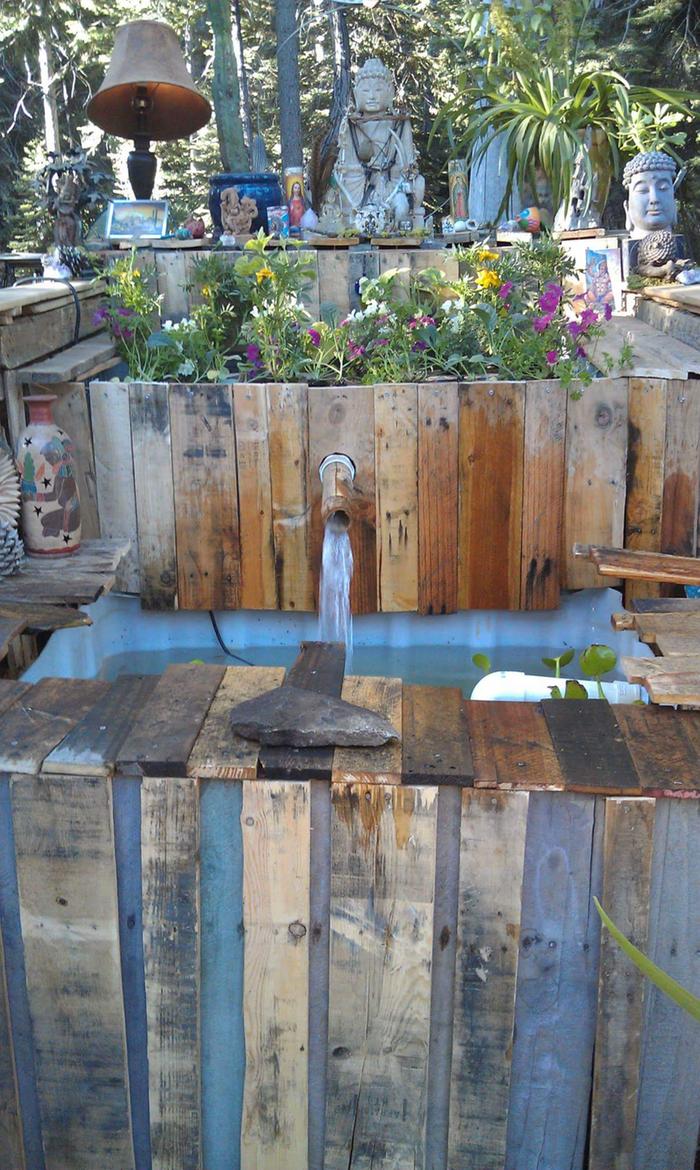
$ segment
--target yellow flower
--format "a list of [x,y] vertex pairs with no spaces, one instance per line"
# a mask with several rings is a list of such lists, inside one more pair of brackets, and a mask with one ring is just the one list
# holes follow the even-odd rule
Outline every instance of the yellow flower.
[[476,277],[476,285],[484,289],[493,288],[499,288],[502,282],[496,273],[491,270],[483,268],[479,270]]
[[477,259],[482,262],[490,261],[494,261],[499,258],[498,253],[488,249],[489,248],[481,248],[477,254]]
[[264,279],[269,278],[274,279],[274,274],[268,266],[264,266],[258,270],[256,274],[256,278],[259,285]]

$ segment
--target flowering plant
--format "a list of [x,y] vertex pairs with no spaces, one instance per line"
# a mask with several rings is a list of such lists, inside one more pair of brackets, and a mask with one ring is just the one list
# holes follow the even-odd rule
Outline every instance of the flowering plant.
[[269,239],[262,232],[246,243],[242,256],[235,263],[235,274],[246,313],[241,333],[245,348],[245,359],[239,364],[243,373],[252,378],[264,374],[272,380],[293,381],[306,376],[314,363],[310,340],[306,331],[312,321],[299,296],[315,271],[296,250],[300,245],[298,241],[281,241],[281,247],[268,249]]

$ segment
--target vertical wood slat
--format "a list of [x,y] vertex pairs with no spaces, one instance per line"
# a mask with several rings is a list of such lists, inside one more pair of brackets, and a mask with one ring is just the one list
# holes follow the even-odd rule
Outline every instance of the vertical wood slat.
[[[630,378],[628,400],[629,418],[628,423],[629,435],[624,545],[627,549],[661,552],[667,405],[667,383],[665,379],[647,378]],[[639,598],[658,597],[660,592],[658,584],[652,582],[625,580],[624,585],[625,605],[628,609],[632,601]]]
[[152,1170],[201,1170],[201,1145],[199,1019],[199,827],[197,782],[188,778],[143,777],[142,786],[142,862],[144,961],[146,990]]
[[[580,400],[569,399],[567,412],[564,522],[562,556],[562,587],[573,589],[601,586],[601,580],[594,565],[573,557],[573,545],[577,542],[598,544],[609,547],[620,547],[624,537],[628,414],[627,409],[627,379],[597,379],[586,387]],[[615,585],[615,578],[606,578],[605,585]]]
[[95,381],[89,387],[97,492],[101,535],[103,539],[128,538],[132,545],[121,562],[115,578],[115,588],[134,593],[139,592],[138,537],[129,405],[129,385],[125,383],[99,382]]
[[520,599],[525,393],[522,383],[460,385],[459,438],[459,607],[465,609],[519,609]]
[[168,250],[157,252],[155,266],[156,270],[157,292],[163,299],[163,315],[170,319],[179,320],[189,314],[190,299],[187,287],[188,276],[186,264],[187,254],[184,250]]
[[282,1165],[292,1170],[306,1170],[308,1159],[308,977],[310,854],[310,803],[308,783],[253,781],[244,785],[241,819],[243,840],[244,1010],[246,1061],[240,1160],[247,1170],[273,1170]]
[[275,561],[266,386],[240,383],[233,389],[240,521],[241,584],[241,607],[253,609],[277,609],[279,601],[275,571]]
[[591,899],[601,892],[604,799],[534,792],[530,797],[522,901],[522,931],[519,950],[514,1043],[505,1170],[583,1169],[586,1145],[596,1024],[600,923]]
[[528,610],[553,609],[559,605],[560,556],[562,531],[566,416],[568,391],[555,381],[527,382],[525,395],[524,470],[522,528],[522,560],[520,608]]
[[128,1094],[124,1010],[120,970],[116,875],[110,781],[104,778],[60,776],[13,776],[11,790],[22,927],[46,1170],[94,1170],[94,1166],[134,1167]]
[[377,545],[378,606],[379,612],[414,611],[418,606],[418,586],[417,385],[385,385],[374,388],[374,408],[376,441]]
[[[320,569],[323,537],[321,517],[322,488],[318,468],[325,457],[334,452],[346,453],[353,461],[356,471],[353,487],[353,521],[349,531],[354,564],[350,595],[351,609],[355,615],[377,611],[377,558],[374,408],[374,393],[371,386],[350,386],[346,387],[310,387],[308,393],[311,507],[311,556],[316,580]],[[320,253],[319,262],[327,257],[327,253]]]
[[177,596],[177,569],[171,436],[169,409],[169,386],[164,383],[137,383],[129,386],[129,398],[137,520],[139,537],[138,545],[141,606],[146,609],[171,609],[175,607]]
[[[602,938],[592,1106],[589,1170],[632,1170],[640,1072],[641,1045],[646,980],[608,932],[604,930]],[[604,849],[604,877],[601,904],[619,928],[636,946],[645,951],[648,926],[655,800],[647,798],[609,798],[606,804],[606,825]]]
[[45,391],[57,395],[57,400],[53,405],[53,417],[58,426],[67,432],[72,441],[76,467],[76,480],[79,494],[81,513],[81,540],[100,539],[100,525],[98,509],[94,451],[85,383],[81,382],[69,383],[52,383]]
[[170,390],[170,416],[178,570],[178,599],[180,608],[218,610],[238,607],[240,603],[240,550],[232,392],[230,386],[174,385]]
[[424,1165],[437,807],[437,788],[332,786],[331,923],[328,1064],[325,1170],[366,1170],[370,1167],[419,1167]]
[[448,1165],[465,1170],[503,1170],[505,1160],[523,869],[529,793],[498,793],[465,789],[462,793],[462,817],[452,1071]]
[[418,609],[422,614],[444,614],[456,611],[458,603],[457,563],[458,559],[458,387],[456,383],[419,385],[418,393]]
[[343,319],[351,309],[350,296],[350,257],[348,249],[330,249],[317,251],[317,256],[320,315],[324,318],[333,313],[337,321]]
[[[692,1170],[695,1166],[698,1127],[700,1123],[700,1047],[697,1040],[697,1027],[664,993],[650,985],[646,995],[646,1012],[635,1138],[634,1170],[647,1170],[651,1167],[672,1167],[676,1170]],[[697,908],[700,901],[700,800],[662,800],[657,802],[654,830],[654,848],[648,953],[650,958],[696,995],[700,995],[700,952],[697,945]]]
[[16,1075],[12,1029],[6,985],[3,938],[0,930],[0,1165],[24,1170],[25,1164]]
[[694,384],[687,381],[669,380],[667,384],[667,404],[663,504],[661,528],[661,552],[693,556],[696,552],[700,469],[700,398],[694,388]]
[[310,483],[308,423],[308,388],[305,384],[271,385],[267,386],[269,449],[276,579],[280,608],[284,610],[309,611],[314,609],[313,577],[310,553]]

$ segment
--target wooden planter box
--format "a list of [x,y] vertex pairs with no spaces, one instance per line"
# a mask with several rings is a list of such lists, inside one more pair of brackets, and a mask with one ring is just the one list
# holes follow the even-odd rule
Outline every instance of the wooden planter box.
[[352,599],[354,613],[405,611],[448,613],[460,609],[545,609],[557,607],[560,589],[609,585],[590,564],[572,558],[574,542],[694,554],[696,547],[700,398],[691,382],[629,378],[598,379],[575,401],[557,381],[522,383],[442,383],[340,387],[263,384],[224,386],[93,382],[90,390],[102,536],[130,536],[135,549],[125,582],[149,608],[315,610],[322,539],[320,463],[329,452],[344,451],[357,465],[358,515],[350,530],[355,560]]

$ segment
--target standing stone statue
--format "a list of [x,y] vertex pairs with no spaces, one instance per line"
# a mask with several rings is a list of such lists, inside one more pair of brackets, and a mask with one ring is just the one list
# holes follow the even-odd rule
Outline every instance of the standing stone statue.
[[395,87],[391,71],[377,58],[367,60],[358,72],[354,86],[354,102],[341,123],[337,156],[329,192],[324,202],[318,227],[332,235],[349,228],[369,235],[386,230],[414,230],[423,226],[425,181],[419,172],[409,116],[395,109]]
[[676,164],[673,158],[663,152],[651,151],[637,154],[624,168],[623,184],[629,194],[625,205],[627,226],[632,241],[638,241],[635,247],[630,247],[630,268],[641,276],[672,280],[677,278],[683,283],[696,283],[700,278],[700,271],[691,267],[691,262],[682,256],[682,241],[674,232],[677,216],[675,193]]

